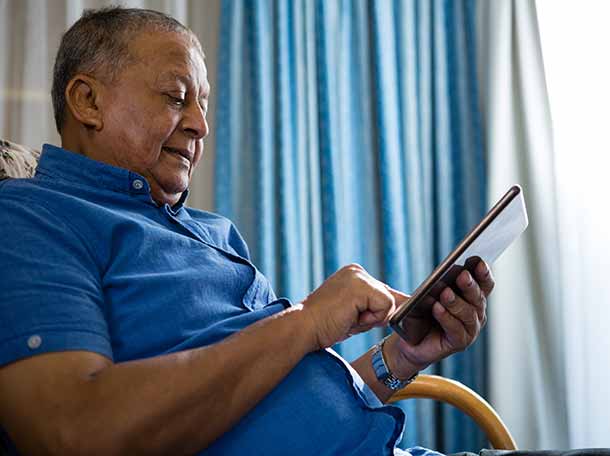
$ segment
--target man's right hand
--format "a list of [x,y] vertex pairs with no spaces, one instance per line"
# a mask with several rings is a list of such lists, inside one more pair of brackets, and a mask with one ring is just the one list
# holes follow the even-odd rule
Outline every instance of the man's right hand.
[[326,348],[349,337],[354,334],[367,331],[376,326],[386,326],[397,305],[409,297],[393,289],[369,275],[363,267],[357,264],[350,264],[340,269],[331,276],[318,288],[303,301],[303,314],[307,316],[310,323],[310,329],[315,337],[317,349]]

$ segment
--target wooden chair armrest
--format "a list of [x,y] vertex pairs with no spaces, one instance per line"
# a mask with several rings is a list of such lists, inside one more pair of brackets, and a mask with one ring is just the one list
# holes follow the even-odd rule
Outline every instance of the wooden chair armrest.
[[403,389],[397,392],[391,397],[390,402],[412,398],[424,398],[437,400],[451,404],[471,417],[484,432],[494,449],[516,450],[517,446],[507,427],[489,403],[472,390],[459,382],[434,375],[426,375],[422,374],[417,377],[415,381]]

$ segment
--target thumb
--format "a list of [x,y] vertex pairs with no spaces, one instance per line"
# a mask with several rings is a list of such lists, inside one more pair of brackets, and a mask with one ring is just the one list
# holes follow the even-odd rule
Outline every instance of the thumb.
[[379,318],[372,312],[370,311],[366,311],[362,313],[361,313],[358,319],[358,326],[371,326],[378,322]]

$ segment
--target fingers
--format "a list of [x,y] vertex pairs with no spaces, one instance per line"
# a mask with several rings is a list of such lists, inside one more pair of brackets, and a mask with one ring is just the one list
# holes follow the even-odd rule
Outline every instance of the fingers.
[[[447,287],[443,291],[440,296],[440,302],[445,309],[454,317],[459,321],[462,326],[461,330],[466,332],[470,337],[475,338],[479,333],[481,326],[480,320],[484,314],[484,309],[482,310],[456,294],[451,288]],[[475,284],[468,287],[472,288],[479,288]],[[473,294],[472,290],[468,291]]]
[[[403,354],[411,359],[415,359],[423,364],[437,361],[451,354],[464,349],[473,343],[478,336],[487,319],[486,314],[487,296],[493,291],[494,281],[488,266],[481,260],[472,271],[464,270],[459,274],[451,288],[445,287],[432,307],[432,313],[441,328],[433,328],[422,341],[415,345],[411,345],[401,340],[400,346]],[[390,289],[398,303],[408,296]]]
[[357,324],[350,329],[350,335],[354,335],[360,333],[368,331],[377,326],[386,326],[399,305],[410,298],[410,296],[398,290],[393,289],[392,287],[369,276],[371,280],[370,284],[374,290],[369,299],[370,301],[369,310],[366,310],[359,315]]
[[[440,297],[440,302],[452,316],[462,324],[464,330],[471,339],[470,343],[477,337],[481,329],[485,324],[487,319],[486,310],[487,301],[486,296],[493,290],[494,282],[490,270],[482,260],[475,268],[474,273],[476,280],[469,271],[465,270],[460,273],[456,280],[456,284],[461,293],[461,296],[457,295],[452,289],[448,287],[443,290]],[[461,338],[455,333],[453,337]]]
[[465,348],[474,340],[465,330],[465,326],[462,321],[451,313],[447,308],[437,301],[433,306],[432,311],[435,318],[438,322],[444,332],[445,337],[443,338],[449,343],[452,352]]
[[362,320],[364,324],[377,325],[383,325],[387,324],[396,307],[396,296],[399,296],[402,301],[402,293],[393,290],[385,284],[370,276],[366,271],[361,270],[365,274],[363,278],[364,292],[367,296],[367,302],[366,307],[360,315],[358,321]]
[[461,292],[462,297],[466,302],[475,307],[480,319],[482,319],[485,314],[486,308],[486,299],[485,295],[480,288],[478,284],[467,270],[464,270],[457,276],[456,283]]
[[457,277],[456,282],[465,300],[476,307],[480,320],[483,326],[487,319],[486,312],[487,298],[491,293],[495,284],[493,277],[489,268],[484,261],[480,261],[471,273],[464,271]]
[[411,296],[393,288],[388,285],[384,283],[384,287],[393,295],[396,301],[397,305],[398,305],[403,302],[408,300]]
[[359,320],[363,319],[365,323],[379,326],[386,325],[396,309],[396,301],[393,295],[384,287],[375,286],[369,296],[369,302],[368,309],[360,315]]
[[349,335],[353,335],[368,331],[377,326],[385,326],[389,318],[388,316],[381,312],[376,314],[369,311],[365,311],[360,314],[356,325],[354,325],[350,328]]
[[366,332],[377,326],[380,320],[379,317],[367,311],[360,314],[357,324],[351,327],[350,331],[350,335]]
[[475,279],[478,283],[481,290],[487,298],[490,294],[495,286],[495,282],[493,276],[489,267],[484,261],[480,261],[475,268],[474,273]]
[[397,292],[393,293],[381,282],[375,279],[366,272],[363,267],[357,264],[350,264],[338,270],[327,279],[303,301],[303,309],[312,325],[317,347],[324,348],[344,339],[350,335],[368,330],[375,326],[385,326],[394,312],[396,305],[396,296],[400,296],[402,300],[406,296]]
[[379,317],[369,311],[365,311],[359,315],[357,326],[360,327],[367,327],[371,328],[379,321]]

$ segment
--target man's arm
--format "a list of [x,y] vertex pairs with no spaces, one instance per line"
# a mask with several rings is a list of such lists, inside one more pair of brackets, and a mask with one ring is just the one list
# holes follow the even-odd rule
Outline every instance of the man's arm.
[[255,324],[222,342],[211,346],[143,360],[114,364],[103,356],[89,352],[64,352],[41,355],[17,362],[0,369],[0,421],[25,454],[144,454],[194,453],[205,447],[232,426],[272,389],[304,355],[316,347],[314,332],[303,327],[308,323],[300,308],[293,308]]
[[332,345],[354,333],[387,323],[395,304],[391,294],[357,265],[350,265],[338,271],[304,301],[304,305],[289,309],[259,322],[217,344],[187,351],[143,360],[114,364],[103,356],[88,352],[62,352],[35,356],[0,368],[0,422],[24,454],[177,454],[194,453],[204,448],[229,429],[276,386],[308,352]]

